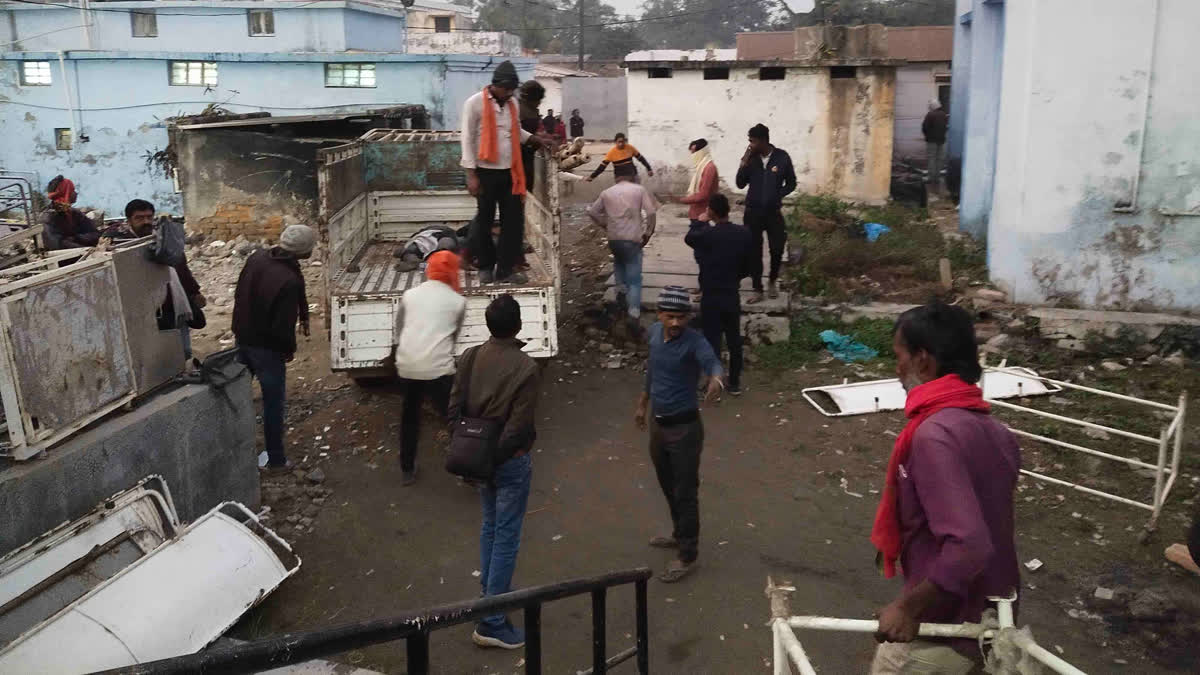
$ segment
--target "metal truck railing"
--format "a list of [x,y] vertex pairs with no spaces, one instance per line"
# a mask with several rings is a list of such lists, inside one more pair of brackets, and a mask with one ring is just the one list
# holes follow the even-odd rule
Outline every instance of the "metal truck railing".
[[[965,638],[979,641],[981,650],[984,644],[990,645],[989,665],[997,668],[987,672],[1018,673],[1017,665],[1026,654],[1056,673],[1063,675],[1086,675],[1084,672],[1037,644],[1028,628],[1016,629],[1014,622],[1013,605],[1016,600],[1015,592],[1011,597],[990,597],[990,601],[996,603],[996,609],[985,612],[983,623],[943,624],[921,623],[918,632],[919,637],[952,638]],[[773,636],[773,675],[792,675],[794,666],[801,675],[817,675],[793,628],[875,634],[879,628],[879,621],[812,616],[790,616],[788,594],[796,589],[787,585],[777,586],[769,577],[765,595],[770,599],[771,615],[770,625]]]
[[[327,629],[288,634],[268,639],[212,648],[194,654],[104,671],[97,675],[158,675],[190,673],[252,673],[329,656],[372,645],[403,639],[407,642],[407,672],[411,675],[427,675],[430,671],[429,637],[432,632],[510,610],[524,609],[525,651],[525,671],[527,675],[542,674],[542,641],[541,608],[545,603],[587,593],[592,597],[593,664],[588,673],[603,674],[610,668],[636,656],[638,673],[648,674],[648,637],[647,582],[653,572],[643,567],[530,588],[499,595],[425,609],[389,618],[353,623]],[[609,588],[630,584],[635,585],[636,607],[636,645],[611,657],[607,656],[606,632],[606,595]]]

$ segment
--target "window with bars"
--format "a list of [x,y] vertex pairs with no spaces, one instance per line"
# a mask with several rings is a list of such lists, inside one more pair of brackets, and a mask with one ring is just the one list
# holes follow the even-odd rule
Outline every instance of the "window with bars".
[[20,84],[28,86],[48,86],[52,84],[51,65],[49,61],[25,61],[21,63],[20,80]]
[[434,17],[433,16],[435,33],[448,33],[452,31],[451,22],[451,16],[438,16]]
[[273,17],[273,10],[248,10],[249,36],[273,36],[275,33]]
[[368,63],[331,63],[325,65],[325,87],[373,88],[376,86],[376,65]]
[[173,86],[203,86],[212,87],[218,84],[218,64],[213,62],[185,61],[172,61],[169,65],[169,84]]
[[135,10],[130,12],[132,37],[141,38],[157,37],[157,33],[156,14],[154,9],[148,10]]

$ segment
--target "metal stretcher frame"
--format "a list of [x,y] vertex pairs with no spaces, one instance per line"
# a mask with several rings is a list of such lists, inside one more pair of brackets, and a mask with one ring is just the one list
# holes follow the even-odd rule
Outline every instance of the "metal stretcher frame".
[[[793,675],[792,666],[796,668],[800,675],[818,675],[793,629],[840,631],[872,634],[878,631],[879,623],[874,620],[861,620],[814,616],[790,616],[787,597],[796,588],[788,586],[776,586],[769,577],[766,593],[771,602],[772,617],[769,623],[773,637],[773,675]],[[946,624],[921,623],[918,634],[922,637],[967,638],[993,644],[1003,642],[1030,656],[1054,672],[1063,675],[1086,675],[1084,672],[1036,643],[1028,632],[1015,628],[1013,608],[1016,598],[1015,592],[1011,597],[989,597],[996,605],[996,620],[982,623]],[[1005,663],[1012,650],[994,650],[994,655],[1003,665],[1015,668],[1016,663]]]

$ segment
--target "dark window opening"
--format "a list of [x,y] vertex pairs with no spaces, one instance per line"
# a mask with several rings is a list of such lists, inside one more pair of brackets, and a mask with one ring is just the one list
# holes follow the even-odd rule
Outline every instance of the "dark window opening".
[[786,75],[786,69],[782,67],[762,67],[759,71],[760,80],[784,80]]
[[434,17],[434,24],[435,32],[440,33],[447,33],[451,32],[451,17],[447,16]]
[[857,75],[855,66],[830,66],[830,75],[832,79],[855,79]]
[[648,68],[648,78],[653,79],[663,79],[672,78],[672,68],[658,67],[660,68]]
[[703,71],[703,80],[728,80],[730,77],[730,68],[705,68]]

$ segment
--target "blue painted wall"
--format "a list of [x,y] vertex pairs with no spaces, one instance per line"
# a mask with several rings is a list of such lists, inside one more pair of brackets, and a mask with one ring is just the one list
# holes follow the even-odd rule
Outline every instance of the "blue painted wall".
[[969,91],[971,72],[971,20],[974,0],[956,0],[952,65],[950,123],[947,139],[946,151],[948,160],[956,159],[962,161],[965,134],[965,127],[969,106]]
[[[0,170],[31,172],[41,188],[55,175],[64,174],[78,183],[81,205],[103,208],[114,216],[133,196],[151,200],[163,210],[182,214],[182,203],[169,178],[147,166],[146,157],[167,147],[166,118],[195,114],[214,102],[235,113],[266,111],[278,116],[324,113],[400,104],[423,104],[429,109],[435,129],[457,129],[462,101],[489,82],[498,59],[484,56],[337,53],[315,54],[248,54],[76,52],[66,54],[67,79],[75,92],[77,134],[90,138],[86,143],[77,137],[71,150],[55,150],[54,129],[72,127],[66,92],[56,53],[0,53]],[[325,88],[324,63],[335,62],[375,61],[377,67],[377,88]],[[173,60],[215,60],[218,64],[218,84],[215,88],[168,86],[168,61]],[[54,84],[47,87],[20,86],[18,76],[20,59],[51,60]],[[523,79],[533,77],[533,60],[514,60]]]
[[[26,51],[55,50],[80,50],[260,52],[317,52],[355,50],[405,52],[405,16],[403,12],[350,2],[329,0],[298,8],[292,3],[257,0],[253,2],[215,2],[206,7],[190,2],[161,0],[157,2],[105,2],[94,5],[104,11],[94,11],[90,45],[78,11],[73,9],[47,9],[29,5],[16,5],[1,13],[9,15],[0,18],[0,43],[19,42],[8,49]],[[249,36],[247,12],[249,8],[274,10],[274,36]],[[157,37],[132,38],[130,11],[151,10],[156,13]]]
[[965,116],[965,126],[961,127],[963,138],[963,170],[959,213],[961,229],[975,237],[986,237],[991,209],[996,161],[996,143],[1001,93],[1005,24],[1005,5],[994,0],[975,0],[970,24],[970,73],[967,79],[968,94],[965,98],[969,101]]

